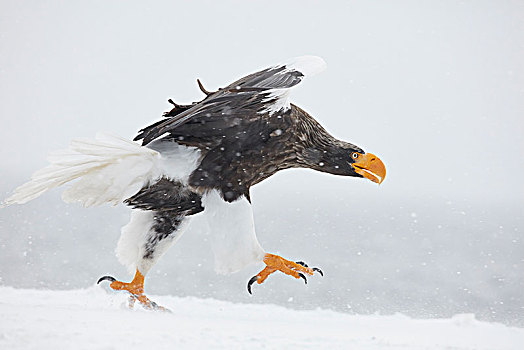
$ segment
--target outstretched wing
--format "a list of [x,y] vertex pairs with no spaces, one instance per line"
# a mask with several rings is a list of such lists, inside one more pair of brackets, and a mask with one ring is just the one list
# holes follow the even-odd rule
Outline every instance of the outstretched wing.
[[289,108],[288,96],[290,89],[298,84],[307,76],[315,74],[325,69],[325,63],[321,58],[314,56],[304,56],[292,60],[289,62],[265,69],[247,76],[236,81],[226,87],[208,95],[205,99],[189,108],[184,110],[170,118],[156,123],[141,130],[135,140],[143,140],[143,146],[167,133],[179,138],[191,138],[197,143],[205,143],[224,132],[224,130],[237,127],[255,119],[259,119],[264,115],[271,115]]

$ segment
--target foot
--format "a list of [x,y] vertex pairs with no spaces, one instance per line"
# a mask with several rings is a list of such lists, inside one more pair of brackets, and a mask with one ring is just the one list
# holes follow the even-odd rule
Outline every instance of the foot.
[[280,271],[286,274],[294,277],[298,279],[303,278],[307,285],[307,280],[304,274],[313,275],[316,270],[319,273],[323,276],[323,272],[318,268],[310,268],[304,263],[300,261],[298,262],[293,262],[285,259],[277,255],[270,254],[266,254],[263,261],[267,266],[257,275],[252,277],[249,281],[247,287],[249,293],[252,294],[251,290],[251,286],[255,281],[259,284],[263,283],[267,278],[268,276],[276,271]]
[[104,276],[99,279],[97,283],[98,284],[103,281],[107,280],[111,282],[110,287],[114,290],[122,290],[126,291],[130,293],[129,307],[133,308],[135,301],[139,301],[142,306],[146,309],[155,310],[165,311],[169,311],[168,309],[158,305],[154,302],[147,298],[144,292],[144,281],[145,277],[137,270],[134,279],[128,283],[118,281],[114,278],[110,276]]

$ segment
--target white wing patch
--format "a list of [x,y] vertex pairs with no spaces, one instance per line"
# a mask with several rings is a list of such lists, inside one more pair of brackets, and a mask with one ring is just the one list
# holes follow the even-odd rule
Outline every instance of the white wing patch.
[[157,140],[146,146],[160,153],[160,157],[158,160],[157,165],[161,173],[171,179],[175,179],[187,185],[188,178],[198,165],[201,159],[201,151],[196,147],[192,147],[181,145],[172,140]]
[[[300,56],[275,66],[274,69],[285,67],[285,69],[275,74],[287,74],[295,71],[303,74],[304,78],[315,75],[326,69],[327,65],[323,59],[317,56]],[[271,115],[282,110],[288,110],[290,107],[289,97],[291,88],[284,88],[268,90],[269,94],[267,98],[262,102],[268,102],[273,101],[272,103],[257,113],[261,114],[268,113]]]
[[275,89],[269,90],[269,96],[262,101],[265,103],[273,101],[271,104],[267,104],[267,107],[259,111],[258,113],[261,114],[269,113],[271,115],[282,110],[288,110],[290,107],[289,97],[290,93],[290,88],[284,89]]
[[276,67],[284,66],[291,71],[298,71],[302,73],[306,77],[315,75],[325,70],[327,66],[326,62],[320,57],[316,56],[306,55],[307,56],[302,56],[291,59],[288,61],[281,64]]
[[217,273],[226,274],[238,271],[250,264],[262,262],[265,252],[260,245],[256,237],[253,214],[251,205],[244,196],[231,203],[229,203],[223,200],[217,190],[212,190],[204,195],[202,201],[204,208],[203,217],[206,218],[210,230],[212,247],[215,257],[215,269]]

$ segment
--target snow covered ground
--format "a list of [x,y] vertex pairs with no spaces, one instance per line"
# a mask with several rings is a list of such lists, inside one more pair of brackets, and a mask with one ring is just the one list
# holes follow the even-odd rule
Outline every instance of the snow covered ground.
[[469,349],[524,349],[524,329],[478,321],[470,314],[457,315],[449,319],[416,320],[400,314],[391,316],[371,315],[367,316],[351,315],[324,310],[296,311],[273,305],[238,304],[210,299],[187,297],[157,296],[152,299],[171,309],[173,313],[153,312],[140,309],[130,310],[126,307],[126,295],[106,292],[102,287],[94,286],[86,289],[62,291],[19,289],[8,287],[0,287],[0,348],[7,349],[222,349]]

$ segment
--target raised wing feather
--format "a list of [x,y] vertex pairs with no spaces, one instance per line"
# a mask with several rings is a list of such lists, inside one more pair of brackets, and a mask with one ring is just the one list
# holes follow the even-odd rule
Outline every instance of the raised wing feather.
[[[290,89],[300,83],[305,77],[319,72],[325,68],[325,63],[321,58],[313,56],[305,56],[294,59],[289,62],[262,70],[240,79],[212,94],[200,102],[168,119],[156,123],[141,130],[135,140],[143,139],[143,146],[167,133],[184,137],[198,138],[199,134],[212,135],[223,132],[223,130],[240,125],[252,119],[260,119],[266,114],[271,115],[289,108],[288,95]],[[192,128],[186,132],[174,132],[177,128],[189,122],[194,125],[198,125],[199,130]]]

